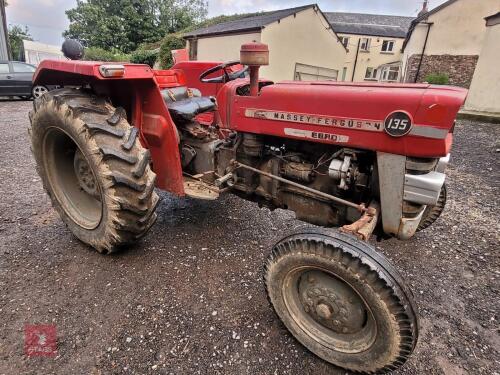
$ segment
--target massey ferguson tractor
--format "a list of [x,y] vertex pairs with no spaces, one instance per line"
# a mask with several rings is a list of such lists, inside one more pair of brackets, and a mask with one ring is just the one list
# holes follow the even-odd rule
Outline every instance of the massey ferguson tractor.
[[264,267],[264,281],[270,303],[291,334],[310,351],[326,361],[351,371],[370,374],[390,372],[404,364],[416,346],[418,334],[417,312],[411,293],[396,270],[367,241],[372,235],[380,240],[393,237],[405,241],[433,223],[443,210],[446,201],[445,172],[452,143],[455,117],[468,92],[460,88],[422,84],[386,84],[368,83],[272,81],[259,78],[259,67],[270,63],[267,45],[252,42],[241,46],[240,61],[228,62],[181,61],[168,70],[154,70],[145,65],[76,61],[81,51],[69,40],[62,48],[73,61],[42,61],[34,77],[34,84],[63,86],[36,99],[30,117],[30,135],[38,172],[55,209],[74,236],[104,254],[112,253],[144,236],[155,222],[159,198],[154,187],[182,197],[213,200],[228,192],[272,210],[279,208],[293,210],[298,219],[322,228],[307,229],[286,235],[272,249]]

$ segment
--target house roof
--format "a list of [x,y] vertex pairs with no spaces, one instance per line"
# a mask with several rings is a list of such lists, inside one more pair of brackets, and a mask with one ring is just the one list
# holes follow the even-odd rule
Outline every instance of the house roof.
[[393,37],[404,38],[414,18],[414,17],[369,14],[334,12],[326,12],[325,15],[335,32],[342,34],[371,35],[385,37]]
[[220,34],[237,33],[253,31],[257,31],[261,29],[265,26],[304,10],[318,5],[315,4],[310,4],[304,6],[262,13],[254,16],[242,16],[242,18],[221,23],[198,29],[184,34],[183,38],[190,38],[202,36],[207,36]]
[[427,12],[422,14],[416,18],[413,22],[415,24],[423,20],[428,18],[431,15],[452,4],[458,0],[449,0],[436,7]]

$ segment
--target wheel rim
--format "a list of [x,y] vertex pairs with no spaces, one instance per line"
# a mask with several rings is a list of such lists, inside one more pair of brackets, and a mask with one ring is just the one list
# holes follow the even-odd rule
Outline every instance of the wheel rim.
[[49,91],[48,90],[46,87],[42,86],[35,86],[32,91],[33,91],[33,95],[35,98],[39,98],[40,97]]
[[66,214],[77,224],[83,228],[91,230],[98,226],[102,218],[102,190],[87,159],[72,138],[65,132],[60,129],[50,128],[45,136],[43,146],[43,159],[49,183],[52,191]]
[[290,315],[298,326],[315,341],[330,349],[345,353],[357,353],[367,350],[374,343],[377,333],[377,326],[373,315],[367,304],[351,285],[338,276],[322,268],[310,267],[302,267],[291,270],[285,277],[282,290],[283,299]]

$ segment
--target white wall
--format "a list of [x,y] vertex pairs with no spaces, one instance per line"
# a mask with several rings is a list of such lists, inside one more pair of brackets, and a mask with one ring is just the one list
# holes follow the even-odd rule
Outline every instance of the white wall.
[[[254,41],[260,42],[261,37],[261,33],[246,33],[242,34],[235,34],[210,37],[203,37],[198,39],[197,56],[197,61],[224,61],[239,60],[240,56],[240,48],[242,44]],[[189,51],[189,45],[187,47]]]
[[487,27],[487,31],[485,35],[483,46],[476,68],[465,106],[465,110],[474,111],[487,112],[500,114],[500,71],[499,67],[500,57],[500,24]]
[[[500,0],[458,0],[437,12],[429,16],[427,20],[422,20],[432,23],[425,52],[426,55],[479,55],[482,48],[484,35],[486,30],[484,18],[496,13],[500,10]],[[404,72],[408,58],[415,54],[421,54],[423,47],[428,26],[421,23],[416,26],[405,49],[403,58]]]
[[294,80],[295,63],[297,63],[337,70],[340,78],[346,57],[346,51],[332,31],[327,29],[329,24],[319,11],[309,8],[303,11],[274,23],[266,26],[263,30],[261,41],[269,45],[270,53],[270,65],[265,67],[261,68],[261,76],[275,81],[284,80]]
[[[358,42],[360,38],[370,38],[371,42],[370,48],[368,52],[360,50],[358,55],[355,73],[353,81],[364,81],[367,67],[378,68],[382,65],[399,61],[401,61],[402,55],[402,49],[404,38],[379,37],[377,36],[361,35],[339,34],[339,37],[349,37],[347,58],[345,64],[347,68],[346,81],[352,81],[352,74],[356,57],[356,51],[358,47]],[[383,40],[394,41],[395,43],[394,48],[392,53],[381,52]]]

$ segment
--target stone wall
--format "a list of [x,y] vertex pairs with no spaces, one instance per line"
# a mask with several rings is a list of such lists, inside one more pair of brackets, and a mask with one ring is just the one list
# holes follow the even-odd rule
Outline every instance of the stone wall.
[[[449,79],[449,84],[462,87],[469,88],[471,83],[479,55],[424,55],[419,73],[417,82],[424,82],[426,77],[430,74],[434,74],[443,73],[448,75]],[[418,67],[421,55],[419,54],[410,56],[406,69],[405,80],[407,82],[414,82],[415,77]]]

